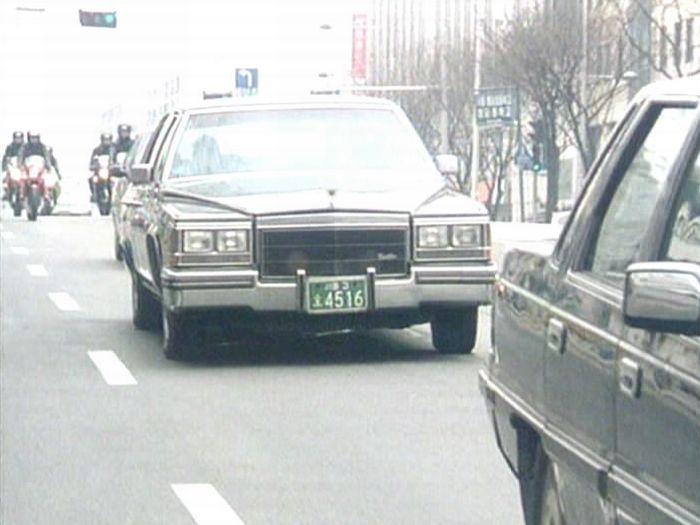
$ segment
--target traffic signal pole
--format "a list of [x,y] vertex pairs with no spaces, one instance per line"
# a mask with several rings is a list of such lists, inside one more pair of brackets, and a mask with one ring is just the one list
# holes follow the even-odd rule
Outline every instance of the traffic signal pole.
[[[521,123],[521,109],[520,90],[519,86],[516,86],[516,105],[517,127],[518,158],[523,152],[522,128]],[[519,200],[520,222],[525,222],[524,183],[524,177],[522,163],[518,161],[518,178]]]

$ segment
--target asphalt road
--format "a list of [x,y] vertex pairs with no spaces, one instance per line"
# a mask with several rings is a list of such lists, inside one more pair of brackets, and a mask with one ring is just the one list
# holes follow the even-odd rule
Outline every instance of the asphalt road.
[[477,384],[477,373],[487,352],[488,318],[482,314],[480,344],[472,356],[441,356],[431,349],[427,325],[405,330],[321,336],[307,339],[275,338],[202,348],[202,356],[190,362],[168,362],[162,353],[159,334],[137,331],[132,325],[128,272],[112,258],[111,221],[96,217],[41,217],[37,223],[10,218],[5,210],[0,227],[0,523],[5,525],[78,524],[346,524],[522,524],[516,482],[498,451]]

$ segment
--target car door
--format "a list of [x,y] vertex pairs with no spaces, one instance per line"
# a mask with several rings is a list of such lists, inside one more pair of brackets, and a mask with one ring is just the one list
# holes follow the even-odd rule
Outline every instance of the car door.
[[668,102],[656,101],[645,104],[639,111],[617,155],[601,170],[605,172],[583,201],[578,220],[584,223],[568,266],[554,293],[547,323],[544,386],[547,423],[554,438],[545,444],[558,465],[562,501],[568,519],[574,523],[604,523],[610,515],[604,480],[611,465],[615,448],[616,414],[615,410],[617,347],[624,330],[622,307],[624,271],[628,265],[642,257],[644,239],[674,168],[674,161],[691,124],[694,110]]
[[[658,524],[683,523],[700,523],[700,337],[673,334],[628,327],[624,332],[618,356],[619,386],[616,393],[617,428],[617,449],[611,482],[621,524],[650,523]],[[675,196],[662,211],[663,228],[659,237],[657,259],[700,264],[700,130],[696,130],[693,147],[687,149],[695,156],[683,173]],[[659,308],[670,307],[659,303]]]

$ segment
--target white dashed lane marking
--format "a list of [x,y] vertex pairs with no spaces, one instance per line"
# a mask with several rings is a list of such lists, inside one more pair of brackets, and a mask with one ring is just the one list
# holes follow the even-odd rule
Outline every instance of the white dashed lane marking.
[[3,239],[7,240],[11,240],[15,239],[15,235],[13,232],[9,231],[1,231],[0,233],[0,237]]
[[39,264],[27,264],[27,268],[30,275],[36,277],[47,277],[48,273],[46,269],[43,265]]
[[64,311],[80,311],[80,306],[68,293],[64,292],[57,292],[53,293],[49,293],[48,295],[51,300],[59,310]]
[[29,252],[28,248],[20,246],[12,246],[11,249],[12,253],[16,255],[27,255],[30,253]]
[[209,484],[172,484],[171,487],[177,496],[190,513],[197,525],[245,525],[240,518],[213,486]]
[[113,351],[104,350],[98,351],[89,351],[88,355],[101,374],[108,385],[117,386],[136,385],[137,381],[125,365]]

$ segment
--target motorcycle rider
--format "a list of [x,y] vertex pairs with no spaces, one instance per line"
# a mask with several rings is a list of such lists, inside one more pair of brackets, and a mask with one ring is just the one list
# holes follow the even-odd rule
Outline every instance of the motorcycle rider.
[[126,152],[127,154],[135,141],[131,138],[132,127],[128,124],[119,124],[117,131],[117,140],[114,144],[114,152],[115,156],[119,153]]
[[13,139],[11,143],[6,147],[4,154],[2,158],[2,171],[4,172],[11,157],[19,156],[19,151],[24,143],[24,133],[20,131],[15,131],[13,134]]
[[45,165],[48,167],[52,166],[52,165],[47,146],[41,142],[41,138],[39,133],[32,130],[26,132],[27,142],[23,144],[18,151],[19,165],[22,166],[25,159],[33,155],[38,155],[43,157],[45,161]]
[[59,179],[63,179],[62,178],[58,165],[57,160],[54,155],[53,153],[53,149],[51,146],[47,146],[47,150],[48,156],[50,163],[51,168],[55,171],[56,174]]
[[109,155],[109,165],[113,163],[115,155],[115,147],[112,141],[112,134],[108,132],[103,132],[100,137],[100,144],[93,149],[90,160],[89,169],[91,173],[88,179],[91,196],[91,201],[95,203],[95,190],[94,183],[92,179],[93,174],[92,173],[97,167],[97,157],[103,155]]

